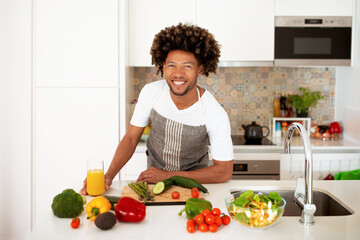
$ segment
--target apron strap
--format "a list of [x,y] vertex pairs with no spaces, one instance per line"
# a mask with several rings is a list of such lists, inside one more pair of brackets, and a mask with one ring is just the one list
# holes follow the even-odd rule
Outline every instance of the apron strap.
[[[202,100],[200,96],[200,93],[198,87],[196,87],[197,91],[199,104],[200,110],[198,111],[199,115],[200,122],[200,126],[205,125],[204,114],[204,112]],[[162,101],[165,97],[169,90],[170,89],[165,89],[154,105],[154,108],[157,108]]]

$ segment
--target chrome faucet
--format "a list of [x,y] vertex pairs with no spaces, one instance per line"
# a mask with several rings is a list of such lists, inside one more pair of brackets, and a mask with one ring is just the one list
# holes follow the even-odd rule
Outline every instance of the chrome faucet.
[[298,180],[294,196],[294,201],[302,208],[302,212],[300,221],[305,225],[312,225],[314,222],[314,214],[316,210],[316,207],[313,203],[313,162],[311,146],[310,139],[307,131],[304,126],[300,124],[295,122],[290,125],[285,133],[284,152],[290,154],[290,144],[294,131],[297,130],[300,134],[304,148],[305,154],[305,179],[298,179]]

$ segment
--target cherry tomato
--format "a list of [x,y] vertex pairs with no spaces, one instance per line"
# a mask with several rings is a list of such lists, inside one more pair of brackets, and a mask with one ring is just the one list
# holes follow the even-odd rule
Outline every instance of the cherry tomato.
[[194,188],[192,188],[191,192],[192,194],[193,199],[194,198],[198,198],[199,196],[199,191],[195,186]]
[[200,224],[204,223],[204,216],[201,214],[199,214],[197,215],[192,219],[198,224]]
[[78,218],[73,218],[71,222],[71,227],[75,229],[77,229],[79,227],[80,223],[80,219]]
[[180,195],[181,194],[177,191],[173,191],[171,195],[173,199],[179,199]]
[[198,229],[202,232],[207,232],[208,230],[208,225],[204,223],[202,223],[198,225]]
[[208,230],[213,233],[215,233],[217,231],[218,227],[216,224],[211,224],[210,226],[209,224]]
[[218,208],[213,208],[211,212],[212,215],[216,216],[220,216],[221,214],[221,210]]
[[221,218],[222,220],[223,225],[228,225],[229,224],[231,220],[230,217],[224,214]]
[[197,224],[197,222],[196,222],[192,219],[191,219],[187,221],[187,226],[193,225],[194,226],[198,225]]
[[211,214],[210,210],[206,209],[204,209],[201,214],[205,217],[209,215],[210,214]]
[[187,227],[187,231],[190,233],[194,233],[196,229],[194,225],[188,225]]
[[205,222],[209,225],[213,224],[215,221],[215,216],[211,214],[207,215],[205,218]]
[[222,220],[220,216],[216,216],[215,219],[215,223],[217,226],[221,226],[222,224]]

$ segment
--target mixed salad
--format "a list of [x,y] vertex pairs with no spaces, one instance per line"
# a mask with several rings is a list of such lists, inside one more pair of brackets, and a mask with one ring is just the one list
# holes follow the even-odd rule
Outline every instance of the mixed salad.
[[245,192],[244,192],[238,197],[232,200],[228,206],[228,210],[230,215],[235,219],[241,223],[250,227],[255,228],[261,228],[270,225],[276,221],[282,214],[284,210],[285,203],[277,192],[270,192],[268,195],[260,193],[256,194],[250,190]]

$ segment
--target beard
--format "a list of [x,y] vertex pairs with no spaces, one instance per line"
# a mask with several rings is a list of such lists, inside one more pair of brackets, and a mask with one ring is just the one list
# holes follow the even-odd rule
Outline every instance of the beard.
[[171,85],[168,82],[168,85],[170,89],[171,92],[176,96],[184,96],[186,94],[196,86],[196,82],[195,80],[192,84],[187,87],[184,91],[179,93],[180,92],[175,92]]

